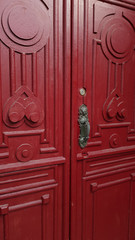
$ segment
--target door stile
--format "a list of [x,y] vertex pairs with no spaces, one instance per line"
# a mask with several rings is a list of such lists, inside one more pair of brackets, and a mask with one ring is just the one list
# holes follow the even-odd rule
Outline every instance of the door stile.
[[[70,179],[71,161],[70,163],[71,155],[71,126],[71,1],[65,0],[67,1],[63,1],[63,15],[64,23],[63,27],[64,37],[63,54],[64,52],[63,72],[63,79],[65,80],[64,89],[63,96],[64,94],[64,112],[65,110],[64,119],[64,123],[66,123],[66,127],[63,128],[64,142],[65,142],[63,150],[64,154],[64,156],[66,156],[67,161],[66,161],[64,166],[65,172],[63,177],[64,179],[64,185],[62,186],[65,186],[63,190],[65,195],[64,196],[63,200],[64,202],[63,206],[64,216],[64,221],[63,236],[64,240],[68,240],[70,237]],[[69,116],[69,121],[67,121],[67,116]],[[69,131],[66,130],[68,129]]]
[[[82,56],[83,58],[83,47],[81,43],[81,32],[83,25],[83,20],[82,16],[80,16],[81,10],[81,6],[80,1],[76,0],[72,0],[72,112],[71,117],[72,115],[71,128],[71,236],[71,240],[78,239],[77,231],[78,223],[80,227],[80,225],[77,221],[77,215],[76,217],[77,207],[77,186],[80,182],[77,183],[77,167],[76,158],[77,154],[78,142],[75,140],[79,137],[77,136],[78,132],[78,126],[77,122],[78,118],[78,112],[79,106],[83,105],[83,99],[79,94],[79,90],[83,85],[83,71],[82,71],[80,76],[79,77],[78,73],[79,66],[82,70],[81,59],[80,57],[79,59],[79,53],[81,47]],[[81,27],[80,28],[80,23],[82,21]],[[80,17],[80,22],[79,22],[78,18]],[[79,81],[78,82],[78,77],[81,80]],[[79,198],[78,201],[79,203]]]

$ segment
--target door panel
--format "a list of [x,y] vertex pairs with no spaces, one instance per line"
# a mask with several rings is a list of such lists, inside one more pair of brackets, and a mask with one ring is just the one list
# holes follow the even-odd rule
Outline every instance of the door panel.
[[[44,167],[37,169],[39,170],[34,169],[30,170],[25,173],[21,171],[16,175],[9,174],[5,174],[1,183],[4,189],[0,191],[0,198],[1,204],[0,208],[1,218],[3,229],[0,234],[1,234],[1,239],[40,239],[55,239],[59,234],[59,239],[61,239],[62,225],[62,207],[61,209],[62,201],[62,184],[60,183],[62,175],[63,170],[62,166],[60,167],[56,166],[52,166],[51,168]],[[2,237],[7,235],[7,238]],[[58,171],[60,176],[57,175]],[[58,220],[60,224],[58,226]]]
[[65,239],[69,238],[69,167],[70,145],[70,15],[68,14],[70,7],[69,1],[57,0],[59,1],[30,0],[26,1],[8,0],[2,0],[0,3],[0,17],[1,21],[0,28],[0,121],[0,240],[17,239]]
[[108,174],[104,179],[101,177],[95,180],[94,178],[91,180],[87,177],[84,178],[85,189],[83,198],[86,204],[85,211],[85,217],[86,221],[84,226],[86,230],[84,237],[84,239],[109,239],[113,240],[114,239],[133,239],[133,215],[132,209],[133,209],[134,187],[134,173],[123,173],[113,176],[109,176],[112,174]]
[[[134,50],[135,42],[135,4],[131,1],[110,1],[112,0],[101,1],[93,0],[81,1],[74,0],[72,3],[72,96],[72,135],[71,188],[71,199],[72,203],[71,212],[71,239],[85,240],[132,239],[135,237],[134,227],[135,221],[134,217],[135,213],[132,204],[135,204],[133,191],[134,185],[135,153],[135,120],[134,116],[135,112],[135,78],[135,71],[134,67],[135,61],[135,54]],[[90,134],[87,144],[84,148],[78,144],[82,130],[80,130],[80,117],[83,118],[81,124],[87,120],[90,124]],[[88,116],[79,111],[81,105],[87,106]]]
[[[62,48],[59,47],[64,44],[62,36],[63,32],[63,16],[62,1],[59,1],[59,5],[55,4],[51,0],[47,6],[45,2],[33,0],[33,4],[31,1],[19,3],[17,1],[1,1],[1,16],[2,20],[1,29],[1,82],[2,90],[3,124],[1,124],[1,142],[4,146],[2,154],[4,155],[6,159],[1,161],[3,163],[12,163],[16,162],[16,166],[21,165],[20,162],[27,162],[27,160],[55,157],[59,157],[63,156],[63,141],[64,135],[61,129],[64,122],[63,110],[65,106],[63,92],[66,84],[63,74],[64,69],[61,67],[64,58]],[[29,153],[27,157],[23,157],[21,152],[26,148]],[[20,20],[16,22],[17,14],[20,14]],[[11,17],[11,25],[7,26],[8,22]],[[29,29],[32,25],[33,29],[31,33]],[[29,10],[33,17],[32,19],[29,14]],[[29,25],[24,23],[28,21]],[[23,19],[25,14],[25,22]],[[28,147],[24,145],[28,143]],[[18,28],[22,26],[21,30]],[[9,154],[12,158],[8,157]],[[56,22],[57,24],[52,24]]]
[[[135,141],[134,136],[135,129],[134,122],[134,77],[135,73],[134,66],[134,54],[135,34],[134,27],[135,23],[134,16],[134,6],[128,8],[120,7],[108,3],[104,3],[101,1],[74,1],[73,6],[73,77],[74,81],[73,82],[74,88],[77,87],[78,91],[76,94],[75,91],[73,100],[77,105],[76,112],[73,116],[75,119],[78,112],[79,108],[83,103],[87,105],[88,109],[88,115],[91,128],[90,134],[90,138],[85,151],[89,156],[96,153],[96,155],[103,153],[103,155],[114,152],[118,152],[123,149],[119,147],[125,146],[124,150],[130,151]],[[79,144],[77,144],[78,159],[83,158],[80,149]],[[80,91],[81,88],[85,88],[86,92],[85,96],[81,96]],[[77,125],[76,127],[78,130],[77,134],[79,137],[79,130]],[[133,11],[129,9],[133,7]],[[96,150],[104,150],[99,152]]]

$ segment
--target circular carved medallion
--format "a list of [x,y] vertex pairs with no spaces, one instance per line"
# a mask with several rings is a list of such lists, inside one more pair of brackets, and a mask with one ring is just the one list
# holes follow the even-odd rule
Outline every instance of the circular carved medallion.
[[22,162],[26,162],[32,159],[33,155],[33,150],[34,152],[33,147],[33,146],[29,144],[23,144],[19,146],[16,150],[16,156],[18,160]]
[[126,21],[126,19],[118,17],[116,18],[117,17],[106,20],[106,17],[105,19],[102,27],[101,34],[102,50],[108,59],[115,63],[122,63],[128,60],[131,56],[133,52],[134,48],[134,41],[135,37],[133,29],[129,22]]
[[33,39],[38,33],[38,24],[35,20],[35,16],[36,17],[32,11],[30,9],[22,7],[23,6],[16,6],[18,7],[14,7],[9,14],[8,19],[8,23],[10,28],[12,32],[16,37],[21,39],[28,40]]
[[1,35],[0,37],[4,44],[18,52],[30,53],[35,52],[39,50],[44,46],[46,45],[50,32],[50,27],[51,25],[47,7],[40,1],[19,1],[15,0],[13,1],[5,0],[5,1],[1,8],[0,7],[1,23],[0,27]]
[[118,134],[112,134],[110,137],[110,146],[113,148],[119,147],[120,145],[120,138]]

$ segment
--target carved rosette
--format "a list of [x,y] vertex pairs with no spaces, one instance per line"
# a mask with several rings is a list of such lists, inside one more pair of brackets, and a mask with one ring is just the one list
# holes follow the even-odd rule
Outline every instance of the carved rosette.
[[48,8],[46,4],[39,0],[40,1],[34,1],[26,0],[22,1],[14,0],[15,1],[4,0],[3,4],[1,4],[0,14],[2,17],[1,16],[0,33],[0,37],[3,42],[9,47],[16,51],[26,53],[30,53],[35,52],[39,50],[44,46],[46,45],[50,32],[50,18],[48,14]]
[[131,25],[125,18],[121,17],[106,17],[103,22],[102,24],[101,37],[101,43],[102,49],[106,57],[113,62],[116,63],[116,62],[120,64],[121,63],[128,61],[128,60],[131,56],[133,53],[135,41],[135,36],[134,31]]
[[110,137],[109,143],[110,141],[110,146],[113,148],[120,147],[120,139],[119,135],[114,133],[114,135],[113,133]]
[[41,104],[40,102],[29,89],[23,86],[18,90],[17,90],[15,94],[10,98],[7,101],[4,107],[3,114],[3,120],[5,124],[9,127],[16,128],[22,125],[24,122],[31,127],[35,127],[39,126],[42,122],[44,117],[44,112],[42,108],[41,109]]
[[26,162],[32,159],[34,151],[34,150],[33,146],[27,143],[26,145],[26,143],[21,145],[16,149],[16,157],[19,161],[24,162]]
[[116,90],[114,90],[107,99],[104,105],[103,110],[103,116],[106,121],[114,121],[112,120],[116,119],[120,121],[124,121],[126,119],[127,115],[127,109],[126,102],[122,95]]

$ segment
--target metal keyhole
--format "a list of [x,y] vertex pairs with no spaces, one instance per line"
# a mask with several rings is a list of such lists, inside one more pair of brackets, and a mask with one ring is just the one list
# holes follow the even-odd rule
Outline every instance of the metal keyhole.
[[80,94],[81,96],[85,96],[86,94],[86,89],[85,88],[81,88],[80,90]]

